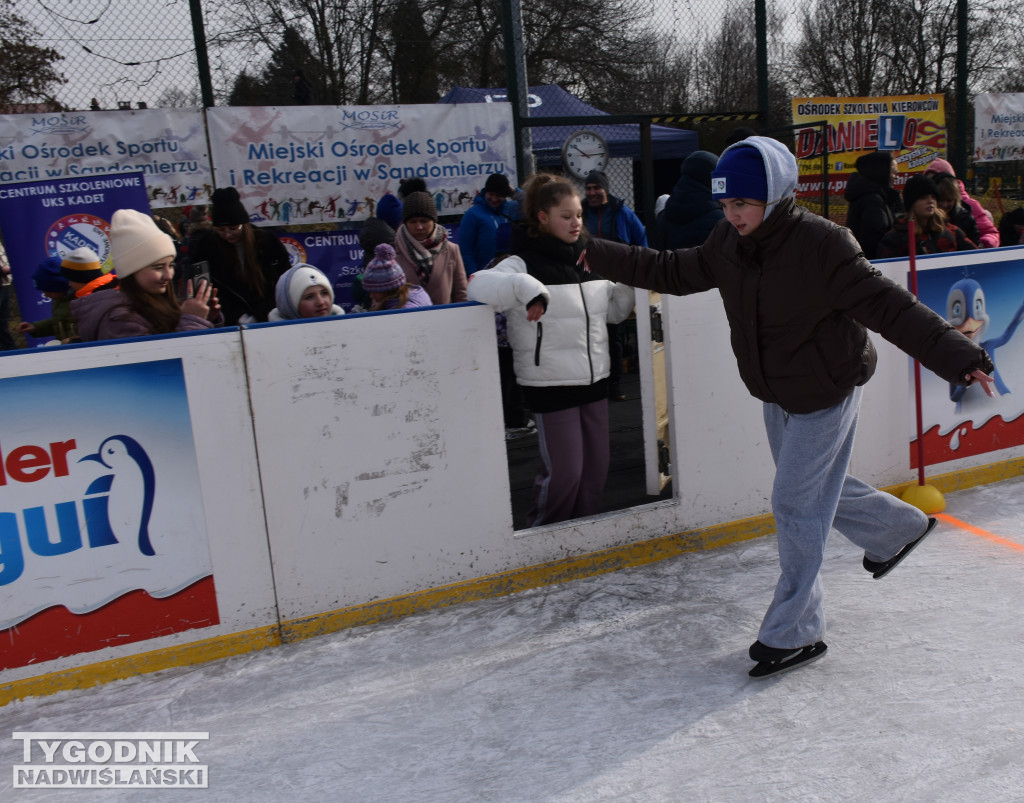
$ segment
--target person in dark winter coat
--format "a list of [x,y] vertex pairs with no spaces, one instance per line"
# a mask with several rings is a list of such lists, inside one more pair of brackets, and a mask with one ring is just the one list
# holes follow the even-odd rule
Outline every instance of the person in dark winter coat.
[[396,231],[381,217],[369,217],[363,224],[359,233],[359,243],[363,251],[362,258],[362,271],[354,277],[351,287],[352,311],[358,312],[369,310],[373,303],[373,299],[363,287],[363,278],[367,267],[375,255],[375,250],[378,245],[385,244],[394,247]]
[[849,205],[846,224],[860,245],[866,257],[871,260],[877,257],[879,243],[884,235],[894,227],[897,218],[903,211],[903,204],[899,193],[892,186],[897,166],[890,152],[878,151],[860,156],[855,162],[856,172],[851,174],[844,193]]
[[947,222],[944,214],[938,206],[938,189],[932,179],[923,175],[915,175],[909,179],[904,187],[903,196],[907,212],[897,218],[893,228],[885,234],[879,244],[878,258],[892,258],[909,256],[908,220],[913,219],[915,223],[916,254],[920,255],[972,250],[976,247],[959,228]]
[[711,192],[711,174],[717,164],[718,156],[707,151],[695,151],[685,158],[681,166],[681,175],[666,202],[658,224],[658,233],[661,249],[673,249],[696,246],[702,244],[715,226],[725,216]]
[[866,330],[873,329],[947,380],[961,386],[979,382],[990,392],[992,363],[985,351],[871,265],[849,230],[795,205],[798,164],[785,145],[768,137],[751,137],[725,150],[712,177],[712,187],[727,215],[701,247],[660,252],[595,240],[588,244],[582,262],[605,278],[678,296],[717,289],[723,301],[740,375],[752,395],[761,400],[769,444],[776,466],[771,502],[776,524],[781,573],[774,596],[748,655],[757,663],[750,676],[764,677],[822,656],[826,650],[821,568],[827,539],[833,526],[865,551],[863,565],[877,579],[894,567],[935,525],[923,512],[848,475],[862,387],[875,371],[876,355]]
[[253,226],[235,187],[216,189],[212,195],[211,216],[212,228],[197,232],[187,254],[192,264],[203,261],[208,262],[213,286],[217,288],[226,324],[230,326],[266,321],[275,304],[276,283],[279,277],[290,268],[290,259],[285,248],[273,233]]
[[1024,207],[1018,207],[1002,215],[998,228],[1000,247],[1015,246],[1024,243]]

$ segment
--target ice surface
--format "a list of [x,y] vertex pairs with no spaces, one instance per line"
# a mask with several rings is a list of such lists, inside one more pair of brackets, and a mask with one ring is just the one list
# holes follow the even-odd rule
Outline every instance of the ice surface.
[[[441,610],[211,663],[8,704],[0,713],[0,800],[391,801],[945,801],[1024,800],[1024,500],[1024,478],[947,495],[947,515],[1005,540],[991,540],[947,521],[889,577],[876,581],[860,567],[861,553],[834,532],[824,565],[829,652],[821,661],[769,680],[751,681],[746,652],[770,598],[778,570],[774,537],[676,558],[648,566]],[[21,744],[8,737],[14,731],[166,731],[210,731],[196,753],[209,767],[209,789],[198,791],[13,790],[10,766],[21,761]]]

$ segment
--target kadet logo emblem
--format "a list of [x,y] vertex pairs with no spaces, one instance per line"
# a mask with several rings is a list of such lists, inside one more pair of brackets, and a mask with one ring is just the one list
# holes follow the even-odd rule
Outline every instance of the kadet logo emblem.
[[51,225],[46,234],[46,249],[49,256],[63,257],[71,251],[83,247],[91,248],[98,256],[101,264],[107,263],[110,257],[109,222],[95,215],[87,213],[78,213],[60,218]]

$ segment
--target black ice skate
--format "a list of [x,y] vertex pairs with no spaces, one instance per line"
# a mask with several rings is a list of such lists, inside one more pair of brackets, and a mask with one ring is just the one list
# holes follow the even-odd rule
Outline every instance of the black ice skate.
[[827,646],[824,642],[820,642],[800,648],[786,649],[768,647],[757,640],[751,647],[749,653],[751,658],[759,662],[748,673],[753,679],[763,679],[798,667],[814,661],[822,657],[827,650]]
[[878,562],[869,560],[865,555],[863,561],[863,565],[866,570],[873,573],[873,579],[879,579],[887,574],[897,565],[917,546],[931,533],[938,521],[935,518],[929,517],[926,531],[917,539],[904,546],[895,556],[886,561]]

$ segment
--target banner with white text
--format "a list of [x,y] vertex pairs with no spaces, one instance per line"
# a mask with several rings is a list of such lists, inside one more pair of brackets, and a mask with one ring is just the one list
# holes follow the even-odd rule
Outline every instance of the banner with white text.
[[1024,93],[985,93],[975,96],[975,149],[974,158],[975,162],[1024,160]]
[[158,208],[207,203],[213,187],[203,118],[199,109],[160,109],[98,112],[84,111],[10,115],[0,115],[0,185],[61,178],[82,179],[113,173],[140,172],[144,174],[151,207]]
[[377,200],[388,192],[395,193],[402,178],[419,177],[424,180],[442,216],[466,212],[491,173],[505,173],[515,187],[515,150],[510,104],[503,103],[378,106],[218,107],[206,110],[217,186],[235,186],[255,225],[313,224],[364,220],[374,214]]
[[[0,227],[9,259],[22,321],[33,322],[48,319],[52,313],[51,299],[35,287],[32,276],[40,262],[52,257],[62,258],[77,248],[87,247],[96,253],[105,272],[112,270],[109,230],[113,214],[117,209],[128,208],[149,214],[145,183],[141,173],[118,175],[101,175],[78,179],[61,179],[0,186]],[[34,338],[27,336],[29,345],[38,345]]]
[[[355,278],[363,272],[363,250],[359,242],[359,229],[349,229],[343,231],[323,230],[275,232],[289,254],[291,264],[303,262],[313,265],[327,276],[335,291],[335,302],[349,312],[355,304],[352,293]],[[445,223],[444,226],[448,232],[449,242],[457,247],[459,224]]]
[[[869,97],[803,97],[792,100],[793,125],[823,121],[827,122],[828,193],[841,199],[849,176],[855,169],[855,161],[862,155],[878,150],[891,151],[901,174],[920,172],[934,159],[946,157],[947,139],[943,94]],[[796,156],[800,170],[797,197],[813,196],[822,193],[824,180],[821,171],[821,157],[827,146],[820,127],[807,127],[796,130]]]

